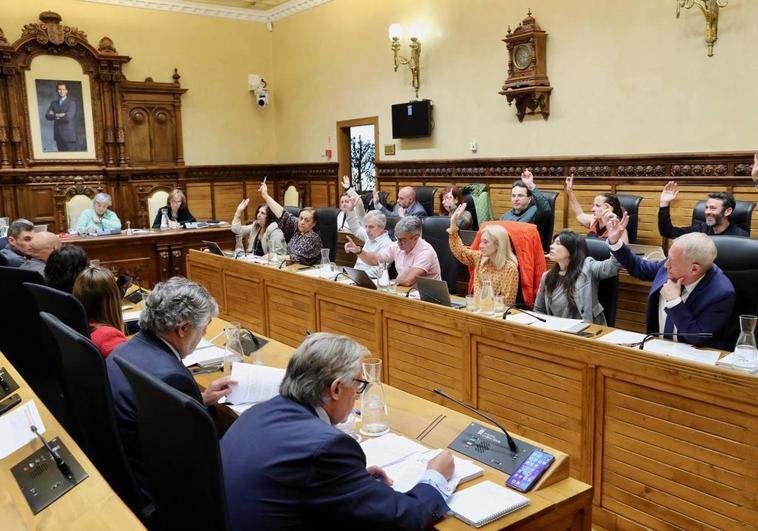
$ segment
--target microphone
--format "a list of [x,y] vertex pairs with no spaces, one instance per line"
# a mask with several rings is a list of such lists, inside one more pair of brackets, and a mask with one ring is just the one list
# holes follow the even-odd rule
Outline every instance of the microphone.
[[519,451],[516,443],[504,427],[503,427],[496,421],[494,419],[469,405],[452,397],[440,389],[439,388],[431,390],[432,392],[457,404],[489,421],[498,428],[505,434],[508,444],[510,450],[515,453]]
[[51,455],[59,471],[67,478],[72,481],[75,479],[71,470],[60,455],[49,444],[38,431],[37,427],[33,423],[30,427],[31,431],[37,436]]
[[334,282],[335,280],[335,283],[340,276],[344,276],[348,278],[350,280],[352,280],[352,278],[343,271],[345,270],[338,272],[333,279]]
[[279,265],[278,268],[280,271],[283,268],[286,263],[286,261],[284,260],[282,260]]
[[[406,292],[405,297],[408,298],[411,292],[412,291],[418,291],[417,288],[413,287],[412,287]],[[438,300],[437,302],[439,302]]]
[[630,345],[631,348],[637,347],[641,350],[644,350],[645,343],[652,339],[656,337],[681,337],[688,338],[686,337],[697,338],[711,338],[714,334],[707,332],[687,333],[671,332],[660,332],[656,333],[651,333],[646,335],[643,340],[635,344]]
[[527,311],[521,308],[528,307],[524,304],[518,303],[508,306],[503,314],[503,319],[505,320],[510,311],[515,308],[520,310],[521,312],[526,314],[529,316],[534,318],[543,323],[547,322],[546,319],[534,313]]

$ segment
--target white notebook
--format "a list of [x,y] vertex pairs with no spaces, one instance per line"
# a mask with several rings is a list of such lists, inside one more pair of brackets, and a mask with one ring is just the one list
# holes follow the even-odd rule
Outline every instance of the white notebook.
[[493,482],[487,480],[475,485],[454,493],[447,502],[451,514],[468,524],[478,528],[512,512],[529,505],[530,499]]

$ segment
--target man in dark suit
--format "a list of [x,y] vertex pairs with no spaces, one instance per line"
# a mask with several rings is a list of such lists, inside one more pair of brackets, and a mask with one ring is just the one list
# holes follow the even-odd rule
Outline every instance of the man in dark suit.
[[[648,296],[646,319],[648,333],[709,333],[715,336],[725,326],[734,306],[736,297],[734,287],[728,278],[714,262],[717,251],[714,243],[706,234],[695,232],[685,234],[677,238],[669,250],[668,260],[648,261],[635,255],[620,239],[628,221],[628,214],[624,213],[622,220],[614,219],[610,221],[608,232],[608,242],[611,252],[633,277],[653,282]],[[708,343],[709,337],[681,337],[682,342],[697,344]]]
[[349,415],[356,399],[368,382],[362,379],[362,360],[368,351],[350,338],[323,333],[309,335],[293,354],[280,387],[280,395],[245,412],[231,427],[220,442],[230,520],[232,529],[293,529],[425,529],[447,512],[448,482],[453,472],[452,454],[447,450],[431,460],[423,479],[407,493],[396,492],[389,486],[391,482],[379,467],[366,467],[366,459],[359,443],[333,426]]
[[132,389],[115,361],[114,357],[122,357],[171,386],[206,405],[216,404],[221,397],[230,394],[233,382],[227,376],[214,381],[201,394],[191,373],[183,364],[181,360],[194,351],[203,336],[210,321],[218,312],[218,305],[205,288],[182,277],[173,277],[167,281],[159,283],[146,298],[139,322],[141,331],[134,337],[116,348],[106,362],[113,399],[114,411],[123,445],[143,494],[149,500],[138,433],[137,409]]
[[0,251],[6,262],[8,267],[19,267],[26,263],[30,258],[31,254],[31,243],[34,236],[34,226],[30,221],[20,218],[13,221],[9,228],[7,236],[7,246]]
[[76,122],[77,107],[76,102],[72,98],[68,97],[68,91],[65,82],[57,82],[56,87],[58,98],[52,101],[45,115],[46,119],[54,122],[54,137],[58,151],[77,151]]

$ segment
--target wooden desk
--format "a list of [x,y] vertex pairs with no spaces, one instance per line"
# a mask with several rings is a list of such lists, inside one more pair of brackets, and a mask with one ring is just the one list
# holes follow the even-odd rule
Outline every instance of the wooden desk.
[[[532,501],[529,506],[481,528],[486,530],[503,529],[554,529],[589,530],[591,526],[592,498],[592,487],[569,477],[569,457],[564,453],[533,441],[527,441],[555,455],[556,460],[533,490],[525,495]],[[442,414],[445,418],[419,441],[432,448],[446,448],[471,421],[487,423],[438,404],[433,403],[385,384],[385,395],[388,407],[390,426],[393,432],[415,439]],[[267,365],[285,367],[294,348],[272,340],[255,354]],[[484,476],[462,484],[459,488],[465,488],[485,479],[503,485],[508,475],[480,463],[485,470]],[[446,517],[434,527],[443,530],[469,530],[474,529],[454,517]],[[221,376],[220,372],[195,376],[199,385],[204,386]],[[206,337],[213,337],[224,328],[223,321],[216,319],[209,327]],[[227,408],[221,408],[228,415],[236,419],[236,414]]]
[[37,438],[0,461],[0,529],[6,531],[28,529],[112,530],[133,529],[144,529],[139,520],[120,499],[75,442],[65,431],[1,352],[0,366],[5,367],[20,386],[18,392],[22,399],[22,404],[33,398],[46,429],[44,436],[47,440],[59,437],[88,474],[88,478],[38,514],[33,515],[10,470],[14,465],[43,446]]
[[385,383],[434,402],[441,402],[431,391],[436,386],[492,415],[508,429],[569,454],[571,476],[594,485],[594,523],[607,528],[667,527],[700,528],[707,526],[750,528],[758,519],[758,377],[723,368],[697,364],[575,336],[546,331],[436,305],[197,252],[189,252],[187,274],[207,287],[218,301],[223,317],[242,322],[256,331],[293,346],[301,341],[306,328],[350,335],[384,360]]
[[84,248],[90,258],[100,260],[102,265],[116,272],[125,272],[141,282],[142,287],[150,288],[158,282],[176,275],[186,276],[186,255],[189,249],[200,249],[203,240],[216,241],[223,248],[234,248],[234,236],[229,225],[224,226],[201,229],[167,230],[162,231],[154,230],[145,233],[128,236],[124,233],[117,235],[90,237],[75,236],[64,239],[64,243],[76,244]]

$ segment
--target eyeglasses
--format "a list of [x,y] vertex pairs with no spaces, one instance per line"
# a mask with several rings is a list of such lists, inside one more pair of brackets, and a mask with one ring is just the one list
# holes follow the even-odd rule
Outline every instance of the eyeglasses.
[[365,391],[370,382],[366,380],[358,378],[354,378],[354,381],[358,383],[357,384],[355,388],[356,390],[356,394],[360,395],[361,394]]

